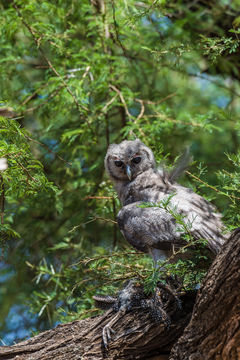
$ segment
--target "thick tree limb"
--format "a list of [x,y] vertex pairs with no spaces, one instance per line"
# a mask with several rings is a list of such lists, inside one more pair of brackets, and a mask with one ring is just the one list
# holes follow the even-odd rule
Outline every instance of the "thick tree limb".
[[163,323],[156,324],[147,311],[140,309],[133,310],[125,314],[114,326],[114,333],[107,352],[103,346],[102,337],[102,329],[116,314],[113,310],[109,310],[102,316],[60,325],[53,329],[42,333],[28,340],[13,346],[0,348],[0,360],[14,359],[23,360],[52,360],[79,359],[83,360],[112,359],[148,359],[161,360],[165,359],[178,360],[240,360],[240,230],[236,230],[215,260],[210,269],[198,294],[191,318],[195,297],[192,293],[186,294],[182,300],[184,309],[178,310],[171,302],[166,310],[171,318],[171,324],[168,329]]
[[[12,359],[25,360],[62,360],[69,359],[73,360],[77,359],[85,360],[106,359],[150,359],[152,356],[162,354],[169,354],[171,347],[179,337],[189,321],[195,298],[194,294],[188,294],[182,299],[184,308],[180,311],[171,311],[172,305],[168,309],[172,322],[168,329],[163,323],[157,325],[145,310],[132,310],[119,320],[119,321],[114,327],[115,333],[107,351],[104,349],[102,339],[102,329],[116,313],[112,310],[108,311],[102,316],[74,322],[57,326],[56,328],[42,333],[28,340],[13,346],[0,348],[0,360]],[[155,359],[165,359],[169,357],[162,356]]]
[[221,252],[216,258],[207,275],[198,294],[190,323],[185,330],[182,336],[172,349],[170,359],[173,360],[238,360],[240,359],[240,229],[236,229],[229,240],[224,246]]

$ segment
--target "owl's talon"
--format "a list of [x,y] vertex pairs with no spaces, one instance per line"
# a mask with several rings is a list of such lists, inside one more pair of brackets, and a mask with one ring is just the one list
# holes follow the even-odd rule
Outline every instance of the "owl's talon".
[[176,295],[175,299],[177,306],[179,310],[182,310],[182,301],[179,299],[177,295]]
[[105,325],[102,331],[102,337],[104,346],[107,350],[108,346],[108,344],[111,340],[111,333],[114,334],[115,334],[115,332],[111,327],[111,326],[107,324],[108,325]]
[[179,310],[182,310],[182,303],[178,296],[178,294],[176,290],[172,288],[169,284],[164,284],[160,282],[158,284],[158,288],[161,288],[167,292],[174,300]]

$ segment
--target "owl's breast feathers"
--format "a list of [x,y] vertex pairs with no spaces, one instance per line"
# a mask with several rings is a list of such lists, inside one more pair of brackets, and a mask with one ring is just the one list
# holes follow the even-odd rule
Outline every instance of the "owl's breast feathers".
[[[221,215],[215,212],[215,208],[210,203],[190,189],[186,188],[175,183],[173,184],[156,171],[151,169],[141,174],[133,181],[125,184],[119,193],[119,196],[123,206],[118,215],[118,221],[120,229],[128,242],[141,251],[148,252],[149,248],[153,248],[167,250],[180,247],[186,243],[183,239],[183,234],[173,215],[166,209],[161,206],[161,201],[166,200],[171,196],[169,203],[169,207],[182,215],[184,221],[188,226],[190,232],[195,239],[206,239],[209,250],[214,253],[218,252],[226,238],[222,233],[223,227],[221,220]],[[142,203],[150,203],[154,206],[147,207]]]
[[156,203],[162,200],[165,196],[169,195],[174,192],[174,188],[172,184],[166,178],[161,176],[158,172],[152,169],[150,169],[137,176],[133,181],[125,183],[119,194],[120,199],[123,206],[135,202],[140,201],[147,202]]

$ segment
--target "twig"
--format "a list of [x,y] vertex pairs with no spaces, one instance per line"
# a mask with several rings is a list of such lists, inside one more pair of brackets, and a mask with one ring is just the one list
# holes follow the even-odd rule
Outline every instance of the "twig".
[[136,120],[137,120],[141,119],[144,114],[145,109],[143,100],[139,99],[137,99],[135,100],[141,104],[141,110]]
[[186,174],[190,175],[192,177],[199,182],[210,188],[215,191],[219,193],[220,191],[221,193],[221,191],[205,182],[199,178],[195,175],[188,171],[186,171]]
[[114,224],[117,224],[117,222],[111,219],[101,217],[97,217],[96,215],[96,217],[90,220],[83,224],[84,225],[85,225],[97,220],[101,220],[106,222],[110,222]]
[[85,71],[82,77],[84,79],[86,77],[90,70],[90,66],[87,66]]
[[[95,261],[102,259],[108,259],[114,257],[118,257],[123,255],[123,256],[127,255],[126,256],[132,255],[137,256],[141,256],[144,254],[141,252],[133,251],[129,250],[131,251],[121,252],[117,252],[106,255],[103,255],[92,258],[84,258],[84,259],[77,262],[70,266],[74,266],[79,264],[82,263],[85,265],[86,265],[90,262]],[[139,266],[138,264],[135,266]]]
[[[128,110],[127,105],[123,96],[120,90],[115,86],[111,84],[108,86],[118,94],[121,101],[124,107],[126,113],[130,120],[131,121],[132,121],[135,125],[138,118],[136,119],[130,114]],[[141,136],[145,137],[145,135],[141,128],[138,129],[141,135]],[[130,134],[133,135],[134,135],[133,131],[131,129]]]
[[[35,32],[31,27],[24,19],[21,13],[19,8],[13,0],[13,6],[25,27],[26,27],[32,36],[33,39],[36,45],[44,60],[45,60],[49,67],[53,72],[61,81],[65,87],[68,92],[72,97],[78,110],[81,108],[82,109],[88,112],[88,108],[87,108],[83,105],[79,103],[76,97],[73,93],[64,79],[55,68],[51,62],[45,54],[42,48],[39,43],[40,43],[41,38],[36,38],[35,33]],[[86,117],[86,120],[89,126],[91,125],[89,123]]]
[[113,15],[113,19],[115,31],[117,41],[119,44],[126,58],[129,58],[128,54],[127,54],[126,50],[123,45],[121,41],[119,36],[118,25],[116,20],[115,5],[114,0],[111,0],[112,9]]
[[[62,161],[69,165],[71,165],[71,163],[62,158],[62,157],[55,152],[50,149],[47,145],[37,140],[36,140],[25,134],[22,134],[24,137],[26,139],[35,143],[36,143],[41,146],[45,148],[46,148],[47,151],[51,153],[57,157]],[[16,119],[21,118],[23,117],[19,117],[17,118],[13,118]],[[4,126],[2,126],[2,128],[7,128]],[[16,131],[15,133],[17,133]]]
[[240,200],[240,197],[238,197],[234,195],[232,195],[225,193],[222,191],[213,186],[210,185],[199,178],[193,174],[188,171],[186,171],[186,174],[190,175],[192,177],[196,180],[204,185],[209,188],[210,188],[216,192],[220,194],[228,197],[231,198],[235,199]]
[[[23,164],[15,159],[16,163],[21,167],[26,174],[28,178],[29,178],[33,181],[37,183],[39,182],[33,177],[31,175],[28,169],[26,168],[25,167]],[[15,156],[14,156],[15,158],[17,157]]]
[[[162,63],[161,66],[169,69],[172,71],[180,73],[188,76],[191,77],[201,78],[202,79],[212,83],[217,86],[222,88],[228,91],[234,95],[238,97],[240,97],[240,94],[238,93],[233,89],[223,84],[222,84],[215,80],[209,77],[207,77],[201,74],[196,74],[187,72],[183,69],[171,66],[167,63]],[[139,56],[137,60],[143,61],[147,61],[147,59],[142,58]]]
[[[136,98],[135,101],[139,102],[141,105],[141,110],[136,120],[137,121],[141,119],[144,115],[145,110],[144,103],[148,104],[148,105],[152,104],[157,105],[155,104],[159,104],[176,95],[178,93],[174,92],[176,93],[170,94],[164,98],[156,102],[151,101],[149,100],[145,100]],[[139,130],[142,136],[146,136],[145,135],[140,127],[140,129]]]
[[117,222],[111,219],[99,217],[95,216],[97,217],[95,217],[92,219],[84,223],[82,223],[79,225],[75,226],[70,230],[67,232],[71,233],[73,232],[80,227],[84,225],[86,225],[97,220],[101,220],[107,222],[113,223],[114,225],[118,223]]
[[25,105],[38,94],[38,92],[44,88],[44,87],[48,86],[48,83],[44,83],[46,84],[42,84],[42,86],[41,86],[30,95],[20,104],[21,106]]
[[[136,120],[134,120],[134,123],[138,123],[136,122],[142,118],[144,114],[145,108],[143,101],[139,99],[137,99],[135,100],[141,104],[141,110]],[[142,129],[140,128],[142,127],[139,127],[139,131],[142,137],[146,137]]]
[[155,102],[149,100],[139,99],[136,98],[135,100],[138,101],[140,101],[149,105],[151,104],[156,105],[160,104],[165,101],[177,95],[177,92],[170,94],[166,96],[166,97]]
[[162,66],[167,68],[171,70],[176,72],[181,73],[190,77],[194,77],[202,79],[212,83],[217,86],[222,88],[228,91],[234,95],[238,97],[240,97],[240,94],[238,93],[233,89],[223,84],[222,84],[215,80],[209,77],[199,74],[189,73],[183,70],[176,67],[175,68],[165,63],[166,64],[162,64]]
[[157,113],[156,114],[144,115],[144,118],[156,118],[158,117],[164,120],[172,122],[177,124],[186,125],[190,125],[194,127],[203,127],[204,125],[196,123],[188,122],[182,122],[175,119],[170,118],[165,115],[166,114]]
[[114,198],[113,197],[105,196],[87,196],[83,199],[86,200],[91,199],[95,199],[99,200],[106,199],[110,200]]
[[115,86],[111,84],[110,83],[109,87],[116,92],[117,92],[126,112],[126,113],[130,119],[133,119],[133,117],[129,112],[127,106],[127,105],[123,96],[120,90]]
[[61,90],[61,89],[65,87],[65,85],[63,84],[61,85],[51,93],[49,95],[47,100],[34,107],[26,109],[24,112],[25,113],[33,111],[40,108],[47,103],[57,95]]
[[[123,276],[120,276],[116,278],[112,278],[109,280],[106,279],[106,277],[104,277],[104,282],[105,286],[110,283],[117,282],[123,280],[131,279],[133,277],[133,273],[128,273]],[[87,282],[91,281],[91,278],[87,278],[75,284],[72,290],[72,294],[74,292],[77,287]],[[87,290],[90,292],[101,286],[102,288],[102,284],[98,285],[94,285],[94,287],[91,287]],[[109,276],[108,277],[109,279]]]
[[117,221],[116,221],[117,217],[116,206],[115,198],[113,197],[112,196],[112,200],[113,212],[114,220],[116,223],[114,224],[113,229],[114,230],[113,233],[113,248],[114,250],[117,244]]
[[[210,82],[211,82],[217,86],[222,88],[225,89],[230,92],[234,95],[238,97],[240,97],[240,94],[235,91],[234,89],[230,88],[227,86],[220,83],[219,82],[212,79],[204,76],[200,74],[186,73],[188,76],[200,78],[204,80],[206,80]],[[177,69],[177,70],[174,71],[178,71],[183,73],[183,71],[181,71]]]
[[118,95],[119,94],[115,94],[115,96],[110,99],[105,105],[101,111],[104,113],[105,113],[108,107],[114,102]]
[[[43,84],[36,90],[30,95],[20,104],[21,106],[25,105],[35,97],[39,92],[41,90],[49,85],[49,83],[44,83],[46,84]],[[83,80],[86,77],[89,72],[90,68],[90,66],[87,66],[85,71],[83,75],[82,76]],[[77,69],[68,70],[68,72],[72,73],[73,72],[80,71],[83,69],[81,68]],[[63,77],[67,79],[74,76],[75,75],[68,75],[68,74]],[[62,86],[58,87],[55,91],[62,89],[62,88],[66,86],[63,84]],[[34,108],[25,110],[28,111],[35,110],[37,107]],[[42,106],[42,104],[41,103],[38,107]],[[43,104],[47,102],[46,100]],[[50,96],[52,99],[51,95],[50,93]],[[48,68],[48,66],[45,67]],[[54,93],[53,91],[52,94]]]
[[55,152],[50,149],[47,145],[37,140],[36,140],[25,134],[23,134],[24,137],[29,140],[45,148],[46,150],[54,155],[62,161],[69,165],[73,165],[71,163],[67,161]]

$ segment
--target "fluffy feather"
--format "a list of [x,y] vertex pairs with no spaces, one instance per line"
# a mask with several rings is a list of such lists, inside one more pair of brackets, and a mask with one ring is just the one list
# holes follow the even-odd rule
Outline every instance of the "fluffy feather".
[[[153,152],[138,139],[134,141],[124,141],[118,145],[115,144],[110,146],[105,157],[105,167],[114,185],[122,204],[122,208],[118,215],[118,223],[121,231],[128,242],[140,251],[147,252],[154,257],[155,250],[161,250],[160,255],[168,257],[173,251],[173,250],[182,246],[186,243],[183,237],[184,230],[176,222],[171,210],[182,215],[184,222],[188,225],[191,235],[196,239],[202,238],[207,240],[207,246],[210,251],[216,254],[220,249],[227,237],[222,232],[224,228],[221,218],[221,215],[217,213],[215,207],[202,197],[195,193],[190,189],[182,186],[175,182],[176,178],[185,170],[190,158],[188,153],[181,157],[176,166],[170,174],[161,173],[157,170]],[[129,179],[126,172],[127,165],[131,170],[131,182]],[[163,201],[168,202],[168,211],[160,205]],[[122,161],[122,167],[116,167],[115,160]],[[151,203],[152,207],[145,207],[145,203]],[[141,158],[140,162],[136,163],[135,157]]]

